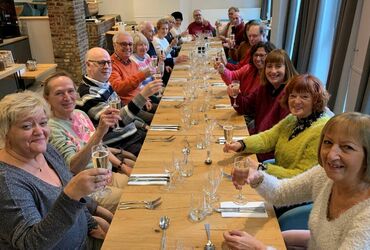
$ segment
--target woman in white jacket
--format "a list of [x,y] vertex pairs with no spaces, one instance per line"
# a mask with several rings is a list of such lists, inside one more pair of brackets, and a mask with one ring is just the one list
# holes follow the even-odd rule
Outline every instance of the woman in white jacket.
[[[280,180],[259,170],[250,168],[248,176],[245,180],[251,187],[256,189],[267,201],[279,206],[293,204],[313,200],[314,204],[310,215],[309,224],[310,230],[296,230],[283,232],[287,247],[297,247],[313,249],[367,249],[370,245],[370,122],[370,115],[352,112],[338,115],[329,120],[322,131],[319,152],[319,162],[321,166],[314,167],[306,172],[291,179]],[[265,245],[247,233],[242,231],[232,230],[223,234],[228,246],[232,249],[266,249]],[[241,173],[235,170],[233,180]],[[240,188],[239,184],[234,181],[235,187]]]

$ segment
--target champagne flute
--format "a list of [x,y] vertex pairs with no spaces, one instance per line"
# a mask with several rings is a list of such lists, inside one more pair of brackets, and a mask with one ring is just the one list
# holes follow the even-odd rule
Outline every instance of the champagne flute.
[[238,80],[233,80],[230,85],[231,89],[232,87],[233,96],[232,96],[234,100],[233,101],[233,105],[231,106],[235,107],[239,107],[240,106],[236,104],[236,99],[239,93],[240,87],[240,81]]
[[237,194],[235,198],[234,203],[238,205],[243,205],[247,203],[246,197],[242,195],[242,186],[246,184],[246,179],[248,176],[249,164],[247,163],[248,159],[242,156],[239,156],[234,159],[233,172],[233,179],[241,188],[239,189],[239,193]]
[[[157,67],[157,71],[154,75],[153,73],[153,76],[155,80],[160,80],[162,79],[162,75]],[[162,96],[163,90],[163,86],[158,92],[157,97],[162,97],[163,95]]]
[[230,144],[233,140],[233,126],[231,125],[224,125],[223,128],[225,140],[225,142]]
[[[101,144],[99,144],[92,147],[92,160],[94,168],[103,168],[108,169],[111,165],[110,166],[108,155],[109,157],[109,151],[107,147]],[[103,187],[96,192],[93,194],[97,197],[102,197],[106,195],[111,193],[111,189],[104,187]]]
[[[109,104],[111,108],[117,109],[121,109],[121,102],[120,98],[116,95],[112,95],[109,100]],[[113,131],[118,132],[122,131],[122,129],[119,124],[119,121],[117,121],[117,125],[116,126],[113,130]]]
[[232,49],[235,45],[235,34],[230,34],[230,38],[229,36],[230,40],[231,47]]
[[154,68],[156,68],[158,64],[158,60],[157,56],[151,56],[151,66]]

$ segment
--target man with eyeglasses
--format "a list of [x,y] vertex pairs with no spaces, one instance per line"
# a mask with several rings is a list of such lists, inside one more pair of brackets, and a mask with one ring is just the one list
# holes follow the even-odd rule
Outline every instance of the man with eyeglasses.
[[[153,74],[150,69],[146,68],[140,71],[138,65],[130,60],[130,57],[133,53],[133,39],[131,35],[127,32],[119,32],[113,36],[113,40],[114,52],[111,56],[112,64],[112,73],[109,79],[111,83],[113,88],[121,98],[122,102],[126,104],[130,102],[140,91],[140,83]],[[146,123],[150,124],[153,118],[157,105],[158,104],[151,103],[148,98],[146,107],[137,114],[137,116],[144,120]]]
[[149,56],[157,56],[153,43],[152,43],[155,32],[154,26],[153,23],[152,23],[148,21],[144,21],[139,24],[139,29],[142,34],[147,38],[149,44],[149,48],[147,52]]
[[[76,108],[85,111],[96,126],[103,111],[109,107],[109,101],[113,96],[117,95],[108,81],[112,71],[112,62],[109,53],[104,49],[96,47],[91,49],[87,52],[85,60],[86,64],[86,70],[87,74],[83,76],[83,78],[78,90],[80,97],[76,104]],[[118,147],[128,151],[136,155],[140,152],[141,146],[145,138],[147,125],[141,119],[137,118],[137,114],[141,111],[146,102],[147,98],[157,92],[161,88],[162,84],[161,80],[156,80],[149,83],[125,106],[119,110],[122,124],[125,129],[121,132],[109,131],[102,141],[112,147]]]
[[197,9],[193,11],[193,14],[194,22],[190,23],[188,27],[189,34],[193,35],[193,36],[198,34],[196,33],[201,33],[212,32],[212,35],[215,36],[216,32],[215,28],[211,25],[209,21],[205,20],[202,15],[202,13],[200,9]]

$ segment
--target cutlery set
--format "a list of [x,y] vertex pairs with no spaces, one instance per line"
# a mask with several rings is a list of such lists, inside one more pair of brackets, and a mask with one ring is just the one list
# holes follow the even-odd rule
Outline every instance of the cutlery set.
[[118,210],[122,210],[133,209],[142,208],[150,210],[152,210],[158,207],[162,203],[161,198],[161,197],[156,198],[158,199],[151,200],[133,201],[128,201],[120,202],[118,208]]
[[146,140],[150,141],[151,142],[171,142],[175,139],[174,135],[172,135],[167,137],[163,137],[147,138]]
[[159,125],[161,124],[154,124],[156,125],[151,125],[150,130],[155,131],[178,131],[180,129],[180,125],[172,124],[165,124]]
[[[226,141],[224,137],[219,137],[216,142],[216,143],[221,144],[225,144]],[[240,136],[234,136],[233,139],[233,141],[236,141],[244,139],[246,137]]]
[[160,99],[163,101],[183,101],[186,99],[182,96],[164,96]]
[[225,109],[233,109],[233,107],[229,104],[216,104],[215,106],[214,104],[214,109],[218,110]]

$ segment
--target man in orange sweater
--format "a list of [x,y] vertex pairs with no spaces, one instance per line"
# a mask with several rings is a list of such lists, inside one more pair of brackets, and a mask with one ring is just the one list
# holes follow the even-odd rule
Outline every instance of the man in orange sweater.
[[[146,69],[142,71],[140,71],[136,63],[132,62],[129,58],[133,52],[133,39],[131,35],[127,32],[119,32],[113,36],[113,40],[114,52],[111,56],[112,64],[112,73],[109,80],[113,88],[121,98],[122,102],[125,104],[129,103],[140,91],[139,87],[141,82],[151,75],[150,69]],[[137,116],[143,119],[146,123],[150,124],[157,105],[151,103],[149,99],[145,106],[145,111],[141,110]]]

